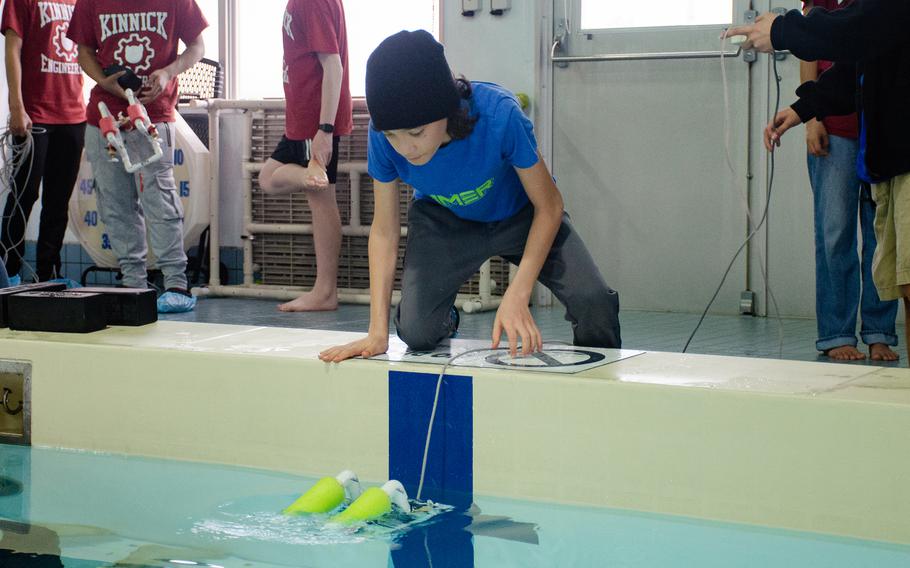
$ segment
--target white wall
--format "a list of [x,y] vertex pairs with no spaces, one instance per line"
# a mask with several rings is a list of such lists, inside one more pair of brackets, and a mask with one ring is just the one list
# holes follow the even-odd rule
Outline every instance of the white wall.
[[500,16],[489,15],[490,0],[482,0],[483,10],[471,17],[461,16],[461,0],[443,0],[442,40],[445,45],[447,58],[454,73],[464,75],[468,79],[494,82],[514,92],[522,92],[532,95],[535,87],[535,72],[536,50],[535,35],[537,27],[536,16],[538,2],[529,0],[513,0],[511,9]]

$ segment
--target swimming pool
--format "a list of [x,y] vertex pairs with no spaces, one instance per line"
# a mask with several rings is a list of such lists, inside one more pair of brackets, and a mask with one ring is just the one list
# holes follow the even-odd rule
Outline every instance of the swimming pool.
[[[516,567],[591,566],[766,567],[770,566],[891,568],[910,566],[910,547],[643,513],[527,502],[475,495],[472,509],[442,514],[426,523],[391,535],[375,529],[352,533],[322,529],[320,521],[280,516],[279,511],[314,483],[315,479],[261,470],[94,453],[1,445],[0,458],[0,551],[0,560],[13,548],[24,566],[202,566],[245,567],[258,566],[354,567],[469,566],[507,568]],[[42,553],[43,557],[25,558],[26,553]]]

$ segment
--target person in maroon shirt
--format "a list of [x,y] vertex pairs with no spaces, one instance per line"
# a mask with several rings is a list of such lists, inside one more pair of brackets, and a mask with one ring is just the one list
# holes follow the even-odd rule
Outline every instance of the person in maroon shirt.
[[26,224],[43,182],[42,201],[36,259],[36,276],[41,282],[61,276],[60,252],[68,221],[67,207],[77,176],[82,153],[86,117],[81,69],[76,61],[76,45],[66,37],[75,0],[57,0],[50,2],[31,0],[7,0],[3,10],[1,30],[5,37],[6,64],[10,114],[10,130],[19,145],[30,137],[32,141],[31,155],[15,156],[16,160],[25,163],[11,181],[12,189],[4,209],[0,245],[4,263],[13,284],[18,283],[25,243]]
[[[312,212],[317,268],[317,276],[312,290],[278,307],[283,311],[310,311],[333,310],[337,308],[337,282],[338,260],[341,243],[341,224],[334,186],[337,170],[338,138],[352,131],[352,110],[348,74],[348,52],[343,4],[341,0],[289,0],[284,15],[282,29],[284,49],[284,87],[286,98],[286,132],[259,174],[259,184],[266,193],[279,194],[304,191]],[[312,174],[321,169],[326,170],[328,184],[317,183]]]
[[[816,311],[818,334],[816,348],[833,360],[861,360],[867,356],[857,349],[856,326],[858,309],[861,317],[860,338],[868,345],[871,360],[894,361],[899,357],[889,346],[897,344],[895,323],[898,306],[896,301],[881,301],[872,278],[872,260],[876,245],[874,229],[875,206],[869,185],[859,180],[856,164],[859,147],[859,131],[857,114],[842,116],[829,116],[820,121],[814,119],[806,123],[809,175],[814,197],[816,265]],[[815,62],[800,62],[801,83],[816,80],[820,74],[832,66],[832,62],[822,60]],[[852,0],[804,0],[805,12],[815,8],[831,11],[850,5]],[[858,220],[862,237],[862,260],[857,254],[857,224]]]
[[[151,247],[164,278],[165,293],[158,300],[159,312],[190,311],[196,303],[187,290],[186,259],[183,238],[183,212],[175,182],[173,167],[174,126],[178,75],[198,62],[205,51],[201,33],[208,25],[195,0],[78,0],[69,29],[69,37],[78,44],[78,60],[83,69],[97,84],[91,92],[85,138],[86,154],[92,165],[100,215],[109,235],[110,245],[117,257],[125,286],[139,289],[147,286],[147,248]],[[128,104],[120,79],[134,74],[142,84],[138,94],[159,134],[164,157],[133,174],[127,173],[122,164],[110,160],[99,127],[100,115],[98,104],[104,101],[113,116],[126,112]],[[141,132],[122,131],[127,147],[143,144]],[[187,48],[178,55],[178,41],[183,41]],[[121,70],[107,75],[104,70],[115,66]]]

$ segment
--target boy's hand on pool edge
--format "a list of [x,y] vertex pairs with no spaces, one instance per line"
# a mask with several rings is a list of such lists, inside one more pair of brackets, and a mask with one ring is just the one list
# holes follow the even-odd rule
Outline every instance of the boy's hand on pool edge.
[[528,298],[512,292],[511,287],[506,292],[497,311],[492,332],[492,349],[498,348],[502,333],[505,332],[508,338],[510,354],[514,358],[518,353],[518,342],[521,341],[521,355],[525,356],[541,350],[543,343],[541,334],[528,307]]
[[383,335],[369,335],[362,339],[354,341],[344,345],[334,346],[319,353],[319,359],[325,362],[332,362],[337,363],[352,358],[360,356],[360,357],[367,358],[387,352],[388,346],[388,334]]

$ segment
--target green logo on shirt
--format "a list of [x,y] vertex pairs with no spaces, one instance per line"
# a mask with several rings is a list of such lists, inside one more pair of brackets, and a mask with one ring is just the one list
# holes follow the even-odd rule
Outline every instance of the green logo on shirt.
[[491,178],[475,189],[462,192],[451,196],[435,195],[428,196],[441,205],[446,207],[461,206],[468,206],[482,199],[489,191],[493,184],[493,178]]

